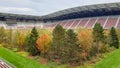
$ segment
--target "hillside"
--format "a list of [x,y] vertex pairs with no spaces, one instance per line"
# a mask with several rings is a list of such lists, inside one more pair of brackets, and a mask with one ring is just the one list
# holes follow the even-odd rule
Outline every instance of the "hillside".
[[0,47],[0,57],[6,60],[17,67],[18,68],[47,68],[47,66],[41,64],[36,62],[36,61],[23,57],[7,49]]
[[116,50],[111,54],[100,62],[93,67],[96,68],[120,68],[120,49]]

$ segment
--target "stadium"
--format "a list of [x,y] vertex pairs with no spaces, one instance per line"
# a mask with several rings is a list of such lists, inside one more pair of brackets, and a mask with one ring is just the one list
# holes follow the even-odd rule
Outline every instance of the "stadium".
[[120,20],[119,22],[120,16],[119,18],[120,12],[120,4],[119,2],[117,3],[111,3],[103,4],[91,5],[76,7],[63,10],[50,14],[42,16],[23,15],[16,14],[0,13],[1,26],[7,29],[9,29],[12,25],[12,28],[17,29],[28,29],[34,27],[34,26],[40,28],[50,28],[50,29],[55,27],[58,24],[62,25],[63,27],[67,29],[72,28],[70,29],[83,28],[89,28],[89,29],[93,28],[94,24],[96,23],[100,23],[104,28],[105,29],[110,29],[112,27],[116,27],[114,28],[120,29]]
[[[21,10],[20,6],[15,4],[14,2],[18,2],[16,0],[12,0],[15,5],[14,8],[12,7],[14,13],[8,12],[1,12],[1,9],[0,11],[0,68],[120,68],[120,15],[120,2],[104,3],[88,5],[81,5],[81,6],[62,9],[58,11],[51,13],[43,15],[34,15],[34,11],[32,10],[33,16],[31,13],[31,16],[29,11],[31,11],[31,9],[25,8]],[[31,0],[25,0],[25,4],[22,4],[22,7],[27,4],[33,7],[30,8],[37,7],[36,10],[41,5],[38,5],[34,6],[33,3],[38,4],[34,1],[45,4],[45,2],[36,0],[35,1]],[[6,7],[2,8],[0,5],[0,9],[5,8],[5,11],[12,9],[9,7],[6,9]],[[49,10],[54,8],[47,6]],[[21,11],[25,14],[19,14],[19,11]],[[55,6],[58,2],[52,6],[58,7],[59,6]],[[17,8],[18,12],[17,14],[17,11],[14,12]],[[63,3],[65,2],[61,0],[62,4]],[[9,0],[5,0],[6,3]],[[26,1],[30,1],[28,3]],[[50,11],[44,10],[48,12]],[[28,12],[27,13],[24,12],[26,11]]]

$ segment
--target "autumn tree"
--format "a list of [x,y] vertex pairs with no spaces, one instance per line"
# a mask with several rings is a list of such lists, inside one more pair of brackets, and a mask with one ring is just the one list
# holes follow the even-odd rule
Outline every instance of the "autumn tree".
[[110,46],[113,46],[118,49],[119,47],[119,39],[118,38],[114,27],[112,27],[110,31]]
[[118,36],[119,41],[120,39],[120,29],[116,29],[116,32]]
[[19,38],[20,33],[17,29],[14,33],[13,38],[14,36],[13,40],[15,40],[13,43],[13,45],[16,45],[14,46],[19,48],[18,38]]
[[21,34],[18,35],[18,39],[17,43],[21,49],[24,49],[23,45],[24,47],[24,41],[25,37],[24,39],[25,36]]
[[6,33],[4,28],[2,27],[0,27],[0,43],[2,43],[6,42],[7,38],[6,37]]
[[38,33],[35,27],[34,27],[31,32],[28,38],[28,53],[29,51],[32,55],[36,55],[38,53],[37,44],[36,46],[36,41],[38,38]]
[[84,52],[88,54],[90,51],[93,45],[92,31],[93,30],[86,29],[81,30],[78,34],[78,38],[80,45],[81,43],[82,52]]
[[13,42],[14,44],[13,36],[14,38],[14,31],[11,29],[10,29],[6,31],[6,41],[5,42],[11,46],[9,47],[14,47]]
[[51,38],[48,34],[45,34],[41,35],[38,39],[36,43],[37,43],[37,47],[39,50],[44,56],[44,58],[46,54],[49,50],[51,42]]

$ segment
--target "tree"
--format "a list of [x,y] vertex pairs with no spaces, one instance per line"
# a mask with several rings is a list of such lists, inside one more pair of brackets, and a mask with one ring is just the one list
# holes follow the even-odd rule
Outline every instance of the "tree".
[[103,27],[98,23],[96,23],[93,29],[93,36],[94,46],[97,52],[100,52],[98,51],[102,48],[100,48],[100,43],[105,43],[104,28],[103,30]]
[[118,49],[119,47],[119,40],[114,27],[112,27],[110,31],[110,40],[111,38],[110,42],[110,46],[113,46]]
[[62,29],[64,28],[60,25],[57,25],[54,29],[52,34],[53,36],[53,37],[52,41],[53,39],[52,43],[51,50],[54,50],[52,51],[54,56],[53,57],[57,59],[60,59],[62,55],[62,48],[65,44],[64,45],[65,40],[64,42],[65,36],[65,29]]
[[119,41],[120,39],[120,29],[116,29],[116,31]]
[[8,29],[10,30],[6,31],[6,43],[10,45],[12,47],[14,47],[13,42],[15,41],[13,39],[14,35],[14,31],[12,29]]
[[28,53],[29,51],[32,55],[36,55],[38,53],[37,44],[36,46],[36,41],[38,38],[38,33],[35,27],[34,27],[31,32],[29,37],[28,38]]
[[45,56],[48,51],[50,47],[51,42],[51,38],[48,34],[44,34],[40,36],[36,42],[37,43],[37,47],[42,54],[44,54],[44,58]]
[[4,43],[5,42],[6,43],[7,38],[6,37],[6,33],[4,28],[2,27],[0,27],[0,43]]
[[92,36],[93,38],[92,32],[93,31],[88,29],[85,29],[81,30],[78,34],[78,38],[80,45],[81,43],[82,52],[89,53],[93,45],[93,40]]
[[74,63],[78,62],[80,57],[79,58],[80,53],[80,49],[78,41],[77,35],[72,29],[68,29],[66,33],[65,42],[64,50],[63,53],[64,51],[63,57],[64,55],[63,59],[63,62]]
[[17,43],[19,46],[19,48],[24,49],[23,45],[24,43],[24,38],[25,40],[24,36],[25,37],[23,34],[19,34],[18,36],[18,40]]
[[27,51],[28,51],[29,39],[30,35],[29,32],[26,36],[25,34],[24,43],[24,47],[25,45],[24,50]]

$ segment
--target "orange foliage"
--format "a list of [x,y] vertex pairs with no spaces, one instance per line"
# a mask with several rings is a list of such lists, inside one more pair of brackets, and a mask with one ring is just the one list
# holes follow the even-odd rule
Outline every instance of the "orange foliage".
[[50,47],[51,39],[51,37],[49,35],[45,34],[44,34],[40,36],[36,42],[37,44],[38,49],[43,53],[49,52],[48,51]]

